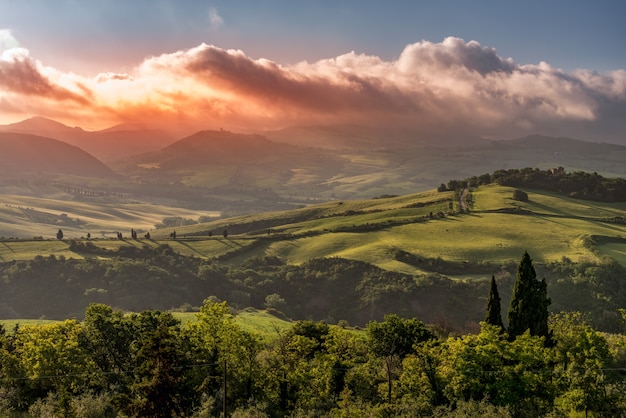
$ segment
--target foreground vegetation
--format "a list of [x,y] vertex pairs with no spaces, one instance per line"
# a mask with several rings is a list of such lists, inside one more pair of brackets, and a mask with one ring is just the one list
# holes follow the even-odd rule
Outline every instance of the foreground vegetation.
[[619,416],[626,413],[624,378],[618,372],[625,370],[624,335],[603,335],[588,325],[580,314],[559,314],[550,320],[551,343],[526,331],[512,340],[500,327],[483,323],[478,334],[447,336],[438,328],[394,315],[368,323],[365,333],[357,333],[321,322],[299,321],[286,330],[278,331],[272,342],[261,342],[255,335],[241,329],[225,303],[206,301],[195,319],[184,327],[170,313],[152,310],[127,315],[104,304],[90,305],[82,322],[68,320],[51,324],[24,325],[9,332],[0,330],[0,414],[10,417],[203,417],[212,416],[297,417],[476,416],[507,417],[565,416],[578,412],[590,416]]

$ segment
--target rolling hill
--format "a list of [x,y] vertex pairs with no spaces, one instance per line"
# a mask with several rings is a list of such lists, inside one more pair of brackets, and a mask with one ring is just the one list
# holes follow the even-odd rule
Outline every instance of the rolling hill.
[[[78,225],[67,233],[65,239],[5,239],[0,242],[0,267],[9,277],[3,288],[7,291],[4,316],[61,318],[80,313],[88,303],[99,301],[130,309],[170,309],[189,303],[196,305],[212,294],[238,307],[263,308],[266,296],[277,293],[285,299],[284,312],[293,318],[344,319],[359,326],[390,311],[459,329],[471,329],[482,319],[490,276],[495,275],[503,301],[510,296],[516,265],[523,251],[530,252],[540,277],[546,276],[554,310],[587,310],[604,329],[614,329],[618,320],[616,308],[626,297],[620,278],[626,269],[626,203],[603,203],[587,201],[527,188],[528,202],[513,200],[514,188],[491,184],[474,188],[466,198],[470,212],[459,212],[459,193],[430,191],[400,196],[382,196],[375,199],[334,201],[292,210],[220,219],[210,222],[180,227],[165,229],[151,230],[151,239],[106,239],[93,234],[91,240],[82,239],[88,228]],[[44,280],[26,272],[46,267],[45,280],[56,283],[55,303],[46,311],[43,300],[52,296],[33,290],[17,271],[23,268],[31,281]],[[138,211],[132,221],[129,208],[120,207],[118,215],[97,221],[119,227],[121,222],[135,222],[143,216]],[[6,224],[15,220],[16,213],[2,207],[0,217]],[[42,301],[26,305],[11,297],[17,293]],[[106,208],[91,208],[93,218]],[[150,206],[133,208],[137,210],[150,210]],[[70,304],[68,292],[76,295]],[[89,216],[85,205],[82,216]]]
[[80,148],[102,161],[109,162],[127,158],[132,155],[154,151],[162,148],[174,142],[175,138],[169,133],[153,128],[140,125],[125,124],[98,131],[86,131],[79,127],[70,127],[55,121],[41,117],[34,117],[17,123],[0,126],[0,132],[6,132],[23,133],[52,138]]
[[[387,270],[413,274],[433,268],[404,257],[406,253],[425,260],[439,259],[452,263],[489,264],[483,272],[499,265],[514,262],[525,249],[531,252],[535,260],[542,263],[558,261],[565,257],[575,261],[586,260],[600,261],[610,256],[626,267],[626,225],[618,220],[626,218],[626,203],[604,203],[584,201],[537,190],[527,190],[530,201],[521,203],[513,199],[513,188],[496,185],[475,188],[470,196],[470,213],[459,213],[458,195],[452,192],[429,191],[410,195],[363,200],[328,202],[299,209],[219,219],[211,222],[165,229],[151,230],[152,241],[123,242],[115,241],[106,244],[107,248],[116,248],[120,245],[140,246],[167,243],[183,254],[211,258],[215,257],[235,263],[257,256],[276,256],[292,264],[301,264],[313,258],[341,257],[366,262]],[[124,226],[146,227],[157,219],[153,214],[140,212],[160,209],[155,206],[138,205],[126,207],[122,205],[117,212],[124,215],[115,216],[104,206],[95,208],[90,214],[69,208],[71,216],[91,221],[88,226],[76,226],[66,238],[77,238],[94,231],[93,224],[114,231]],[[28,245],[19,241],[0,249],[0,256],[7,260],[18,256]],[[66,244],[54,241],[49,243],[50,252],[75,257]],[[5,209],[2,216],[5,227],[24,223]],[[462,268],[459,277],[473,277],[477,270]],[[24,205],[31,203],[42,211],[45,201],[21,200]],[[42,254],[46,254],[45,245],[37,244]],[[174,229],[178,235],[176,240],[169,238]],[[150,222],[141,222],[141,216]]]
[[66,174],[85,177],[102,178],[108,178],[112,179],[118,177],[113,171],[97,159],[81,149],[53,139],[28,134],[10,133],[0,133],[0,173],[4,176],[20,177],[29,174],[38,174],[45,176],[52,174]]
[[[549,137],[537,135],[509,140],[490,140],[478,138],[412,138],[406,133],[386,129],[373,130],[355,126],[316,126],[287,128],[281,131],[258,134],[244,134],[226,131],[201,131],[176,141],[147,125],[124,124],[97,132],[88,132],[78,128],[72,128],[44,118],[33,118],[1,129],[45,132],[53,138],[63,138],[105,159],[109,167],[121,176],[113,183],[106,184],[105,176],[63,179],[79,189],[94,189],[123,194],[134,201],[164,204],[200,211],[216,211],[231,216],[280,210],[340,199],[366,199],[383,195],[404,195],[433,188],[452,179],[466,178],[501,169],[528,167],[549,168],[563,166],[569,171],[590,171],[609,177],[626,177],[626,147],[565,138]],[[0,190],[11,194],[34,194],[29,190],[21,191],[19,185],[12,184]],[[38,188],[36,196],[56,198],[59,190]],[[88,193],[79,197],[85,201],[92,198]],[[99,195],[96,204],[103,200]]]

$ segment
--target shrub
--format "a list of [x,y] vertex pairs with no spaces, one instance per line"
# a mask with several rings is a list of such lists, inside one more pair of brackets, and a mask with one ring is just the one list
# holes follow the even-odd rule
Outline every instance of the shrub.
[[517,189],[513,192],[513,199],[519,201],[523,202],[527,202],[529,199],[528,195],[527,193]]

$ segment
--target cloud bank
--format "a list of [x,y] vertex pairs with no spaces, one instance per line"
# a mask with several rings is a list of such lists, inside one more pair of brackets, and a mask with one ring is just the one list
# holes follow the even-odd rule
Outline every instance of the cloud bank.
[[521,65],[476,42],[450,37],[439,43],[423,41],[408,45],[396,60],[386,61],[377,57],[352,52],[324,60],[286,65],[250,57],[240,50],[228,50],[205,44],[192,48],[145,59],[130,74],[103,73],[91,78],[72,73],[63,73],[44,65],[13,41],[8,31],[0,31],[0,113],[29,116],[35,115],[106,125],[128,121],[154,122],[189,125],[205,128],[260,128],[271,129],[300,124],[352,124],[397,127],[420,137],[450,135],[463,136],[510,137],[533,133],[582,137],[593,140],[626,143],[626,71],[622,70],[601,74],[590,70],[564,72],[545,63]]

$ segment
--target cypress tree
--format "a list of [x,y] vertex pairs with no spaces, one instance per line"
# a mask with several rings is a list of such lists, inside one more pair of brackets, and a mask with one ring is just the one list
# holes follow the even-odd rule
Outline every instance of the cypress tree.
[[508,313],[508,333],[510,338],[513,339],[518,336],[529,330],[531,335],[538,336],[545,336],[547,345],[551,344],[552,340],[548,327],[548,307],[551,302],[547,295],[547,285],[544,279],[539,282],[536,278],[536,273],[532,264],[532,260],[527,252],[525,252],[519,264],[516,281],[514,287],[511,302]]
[[504,326],[502,321],[501,310],[501,301],[494,276],[492,275],[489,298],[487,305],[487,310],[485,320],[485,322],[492,325],[499,326],[501,330],[504,330]]

